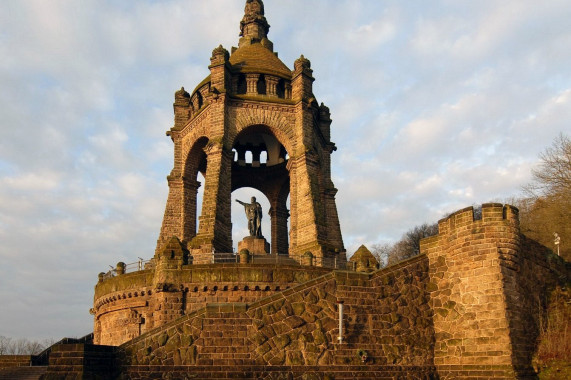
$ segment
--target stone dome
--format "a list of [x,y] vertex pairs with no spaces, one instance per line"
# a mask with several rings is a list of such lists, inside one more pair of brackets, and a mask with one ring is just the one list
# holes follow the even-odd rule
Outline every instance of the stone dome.
[[272,52],[260,43],[253,43],[253,44],[240,47],[230,56],[230,60],[233,70],[242,73],[254,73],[274,75],[286,79],[291,79],[292,73],[290,69]]

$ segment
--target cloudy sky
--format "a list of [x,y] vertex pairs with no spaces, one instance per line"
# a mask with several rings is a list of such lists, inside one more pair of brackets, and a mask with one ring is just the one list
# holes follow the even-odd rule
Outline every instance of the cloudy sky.
[[[92,331],[92,317],[88,314],[98,273],[121,261],[130,262],[153,256],[168,190],[165,178],[172,168],[172,142],[164,134],[172,125],[173,93],[182,86],[191,89],[207,75],[211,50],[221,43],[228,49],[237,45],[244,0],[98,1],[3,0],[0,10],[0,329],[0,335],[36,339],[82,336]],[[333,117],[332,138],[339,150],[331,156],[341,225],[348,254],[363,244],[397,241],[406,230],[420,223],[437,221],[443,214],[467,206],[518,195],[522,184],[528,182],[538,155],[560,132],[570,133],[571,115],[571,3],[567,0],[437,1],[307,0],[265,0],[266,16],[271,26],[269,36],[284,63],[291,68],[301,53],[312,60],[315,98],[329,106]],[[233,208],[234,244],[245,234],[243,209]],[[248,199],[250,190],[232,196]]]

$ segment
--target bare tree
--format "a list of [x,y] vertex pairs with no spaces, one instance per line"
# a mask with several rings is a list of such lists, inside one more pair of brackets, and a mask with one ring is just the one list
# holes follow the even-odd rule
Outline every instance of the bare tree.
[[520,209],[520,223],[522,233],[531,238],[556,251],[554,240],[554,232],[560,237],[560,254],[567,260],[571,260],[571,140],[561,133],[554,141],[552,145],[540,154],[540,163],[539,168],[532,171],[533,178],[531,183],[523,188],[527,198],[514,200],[514,205]]
[[26,338],[15,339],[9,338],[11,337],[0,336],[0,355],[37,355],[47,347],[48,340],[43,343],[38,341],[25,339]]
[[387,265],[390,254],[393,249],[394,245],[389,243],[378,243],[371,246],[371,252],[375,257],[379,263],[381,267],[385,267]]
[[2,336],[0,336],[0,355],[6,355],[10,353],[8,353],[11,349],[11,343],[12,339],[8,337]]
[[533,182],[525,187],[527,194],[534,198],[543,197],[548,197],[564,195],[569,195],[571,190],[571,140],[565,135],[561,133],[554,141],[551,146],[547,148],[539,156],[541,161],[540,168],[532,170]]
[[427,237],[435,235],[438,233],[438,224],[436,223],[431,224],[425,223],[411,229],[404,234],[400,241],[393,246],[388,258],[388,264],[390,265],[420,254],[420,240]]

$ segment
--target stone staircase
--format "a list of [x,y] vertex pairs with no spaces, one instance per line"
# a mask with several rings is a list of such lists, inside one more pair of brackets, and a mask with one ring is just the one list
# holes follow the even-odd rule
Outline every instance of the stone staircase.
[[42,375],[46,373],[47,369],[47,366],[27,366],[25,367],[13,367],[0,369],[0,380],[39,380]]

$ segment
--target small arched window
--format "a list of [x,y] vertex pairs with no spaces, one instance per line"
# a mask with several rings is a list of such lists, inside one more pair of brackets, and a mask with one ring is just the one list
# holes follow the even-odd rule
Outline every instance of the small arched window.
[[247,85],[246,78],[244,74],[240,74],[238,78],[237,87],[237,94],[246,94],[247,90]]
[[257,93],[261,95],[266,95],[266,84],[265,77],[264,75],[260,75],[257,84]]
[[276,93],[279,99],[280,98],[285,98],[285,81],[284,79],[280,79],[277,84],[276,89]]

